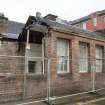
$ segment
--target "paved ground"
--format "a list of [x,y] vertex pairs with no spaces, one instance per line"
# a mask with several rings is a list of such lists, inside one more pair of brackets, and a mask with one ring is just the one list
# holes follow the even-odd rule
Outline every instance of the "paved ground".
[[98,98],[94,98],[96,99],[89,100],[78,102],[77,101],[76,105],[105,105],[105,97],[100,97]]
[[[103,90],[100,94],[99,92],[97,93],[92,94],[94,93],[85,94],[76,96],[74,96],[65,98],[57,99],[51,102],[55,105],[105,105],[105,90],[103,93]],[[32,102],[34,103],[25,104],[27,103],[23,104],[11,103],[2,104],[4,103],[1,104],[0,102],[0,105],[48,105],[44,102],[36,103]]]

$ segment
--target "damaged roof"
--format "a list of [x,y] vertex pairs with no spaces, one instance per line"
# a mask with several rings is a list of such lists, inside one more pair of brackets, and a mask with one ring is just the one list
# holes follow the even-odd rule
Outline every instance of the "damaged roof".
[[[67,33],[71,34],[72,33],[81,34],[85,36],[87,36],[93,38],[101,39],[105,40],[105,35],[103,34],[101,34],[97,32],[90,32],[90,31],[79,28],[76,27],[71,25],[65,24],[61,24],[55,21],[50,20],[45,18],[41,18],[40,21],[41,23],[42,21],[41,25],[46,26],[47,23],[47,28],[49,26],[54,30]],[[34,24],[35,26],[36,18],[34,16],[30,16],[28,19],[27,23],[25,24],[25,28],[26,27],[31,24]]]

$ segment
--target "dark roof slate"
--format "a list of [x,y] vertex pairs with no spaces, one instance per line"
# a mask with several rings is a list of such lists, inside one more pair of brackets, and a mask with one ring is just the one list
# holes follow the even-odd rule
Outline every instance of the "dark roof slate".
[[25,24],[17,22],[13,21],[8,21],[8,33],[17,34],[18,34],[23,30],[21,29],[25,26],[23,25]]
[[18,37],[22,30],[24,26],[24,24],[22,23],[17,22],[13,21],[8,21],[7,25],[8,29],[7,27],[7,32],[3,33],[2,33],[4,37],[5,38],[14,39],[18,39]]

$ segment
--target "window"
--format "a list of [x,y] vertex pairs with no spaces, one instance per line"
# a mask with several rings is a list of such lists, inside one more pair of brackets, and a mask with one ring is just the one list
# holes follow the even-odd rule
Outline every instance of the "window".
[[89,50],[88,52],[89,48],[89,47],[87,43],[84,43],[80,42],[79,46],[80,52],[80,57],[79,68],[80,72],[88,72],[88,57],[89,53],[88,55]]
[[93,18],[93,26],[97,26],[97,18]]
[[58,62],[57,73],[65,73],[69,72],[69,41],[67,40],[62,39],[58,39],[57,42],[57,50]]
[[96,72],[102,72],[102,59],[103,53],[102,55],[103,51],[103,47],[101,46],[96,46]]
[[86,22],[83,22],[83,29],[86,29]]
[[28,71],[29,73],[42,74],[42,62],[40,61],[29,61],[28,65],[29,64],[28,68],[29,67]]

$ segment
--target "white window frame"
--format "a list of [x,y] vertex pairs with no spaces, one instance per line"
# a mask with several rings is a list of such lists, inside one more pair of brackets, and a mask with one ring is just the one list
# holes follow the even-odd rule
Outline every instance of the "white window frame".
[[[59,70],[57,66],[57,72],[58,74],[69,73],[70,71],[70,66],[69,55],[69,40],[58,38],[57,43],[58,44],[58,41],[61,40],[68,41],[67,44],[68,42],[68,55],[64,57],[67,57],[67,71],[64,70],[64,71]],[[59,59],[63,57],[58,55],[57,54],[58,58],[58,66],[59,64]],[[57,50],[58,50],[58,49],[57,48]],[[58,45],[57,45],[57,46],[58,46]]]
[[87,30],[86,29],[86,22],[83,22],[83,29]]
[[[95,56],[96,56],[96,69],[95,70],[98,73],[98,72],[100,73],[100,72],[102,72],[102,69],[103,69],[103,59],[102,59],[103,57],[102,56],[103,56],[103,47],[102,46],[96,45],[96,53]],[[101,49],[101,56],[99,54],[97,58],[97,50]],[[97,63],[98,63],[98,66],[97,66]],[[100,58],[100,57],[102,57]],[[99,67],[99,66],[101,66]],[[99,69],[99,70],[98,70]]]
[[97,26],[97,18],[95,18],[97,17],[93,18],[92,22],[93,20],[93,26]]
[[[81,53],[79,54],[80,58],[79,58],[79,71],[80,73],[87,73],[89,71],[89,61],[88,60],[89,60],[88,57],[89,57],[89,47],[87,43],[81,42],[79,43],[79,49],[80,49],[79,51],[82,49],[80,47],[86,47],[86,53],[85,53],[86,54],[86,57],[81,57],[81,55],[80,55]],[[84,68],[86,68],[85,70]],[[86,67],[85,67],[86,66]]]

